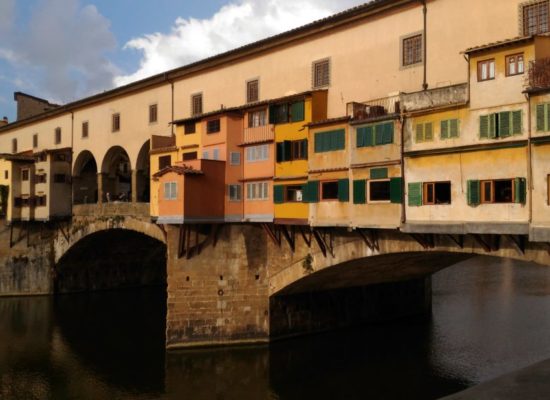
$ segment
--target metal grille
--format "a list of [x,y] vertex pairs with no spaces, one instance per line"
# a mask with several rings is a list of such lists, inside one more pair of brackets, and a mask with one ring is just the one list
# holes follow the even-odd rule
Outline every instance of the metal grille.
[[549,28],[549,4],[547,0],[536,3],[523,6],[523,34],[526,36],[548,32]]
[[259,82],[258,80],[255,80],[247,82],[247,103],[256,102],[259,100]]
[[422,62],[422,34],[407,38],[403,40],[403,66],[411,65],[416,64]]
[[330,64],[328,59],[315,62],[313,67],[314,77],[313,87],[316,88],[327,86],[330,84]]
[[197,94],[192,96],[192,114],[193,116],[197,115],[202,114],[203,110],[202,94]]

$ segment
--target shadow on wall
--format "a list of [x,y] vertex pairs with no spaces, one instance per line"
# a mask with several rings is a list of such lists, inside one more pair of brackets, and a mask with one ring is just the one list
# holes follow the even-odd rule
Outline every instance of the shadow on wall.
[[115,229],[96,233],[86,237],[74,245],[61,259],[55,267],[54,283],[56,293],[63,293],[106,290],[124,288],[166,285],[166,245],[143,234],[132,231]]

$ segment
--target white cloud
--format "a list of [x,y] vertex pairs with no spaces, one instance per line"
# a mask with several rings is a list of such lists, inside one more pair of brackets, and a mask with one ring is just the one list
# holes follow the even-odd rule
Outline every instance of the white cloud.
[[178,18],[169,33],[158,33],[150,34],[131,40],[125,45],[125,49],[135,50],[142,53],[139,69],[131,74],[117,76],[114,80],[115,85],[119,86],[235,48],[305,24],[342,10],[365,2],[367,0],[343,0],[336,2],[329,0],[239,0],[222,7],[212,18],[202,20]]
[[[112,87],[113,77],[120,72],[108,59],[106,53],[116,48],[116,41],[110,30],[110,22],[98,12],[94,5],[83,6],[79,0],[38,0],[26,25],[20,28],[13,26],[0,46],[0,58],[10,63],[19,78],[32,79],[40,97],[45,97],[57,102],[66,102],[102,90]],[[2,4],[8,0],[0,0]]]

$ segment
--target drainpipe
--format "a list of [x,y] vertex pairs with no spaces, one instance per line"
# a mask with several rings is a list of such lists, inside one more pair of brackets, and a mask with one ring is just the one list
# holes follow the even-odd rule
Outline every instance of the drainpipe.
[[405,224],[407,219],[406,216],[406,201],[405,190],[406,186],[405,181],[405,175],[404,142],[405,135],[404,135],[406,119],[405,115],[403,111],[401,111],[400,121],[401,123],[401,133],[400,131],[401,139],[401,150],[400,148],[401,156],[401,160],[402,188],[401,219],[401,224]]
[[427,7],[426,0],[421,0],[421,2],[423,6],[423,58],[424,62],[423,85],[423,90],[427,90],[428,88],[427,77]]
[[[71,151],[71,178],[73,174],[74,162],[74,113],[75,112],[71,111],[71,145],[70,143]],[[72,177],[70,181],[71,183],[71,216],[72,214],[73,207],[74,201],[74,185]]]
[[530,226],[533,219],[533,196],[534,184],[532,178],[533,178],[532,157],[532,141],[531,143],[532,136],[531,131],[532,127],[531,114],[532,114],[531,107],[531,97],[528,93],[526,95],[528,102],[528,149],[528,170],[527,179],[528,183],[527,187],[529,190],[529,217],[528,222]]

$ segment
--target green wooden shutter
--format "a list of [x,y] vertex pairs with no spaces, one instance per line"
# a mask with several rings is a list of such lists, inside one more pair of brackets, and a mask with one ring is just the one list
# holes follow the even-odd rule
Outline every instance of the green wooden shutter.
[[489,116],[489,138],[496,138],[497,134],[497,115],[498,114],[494,113],[490,115]]
[[296,122],[303,121],[305,118],[305,108],[304,101],[300,101],[291,104],[291,120],[292,122]]
[[364,147],[366,146],[366,127],[361,127],[356,130],[356,136],[357,134],[356,141],[357,148]]
[[424,126],[424,140],[427,141],[432,141],[433,139],[433,125],[430,121],[430,123],[426,123]]
[[523,111],[519,110],[518,111],[514,111],[511,113],[512,125],[512,134],[515,135],[521,134],[523,130],[522,127],[522,112]]
[[276,204],[280,204],[284,203],[284,191],[285,187],[282,185],[274,185],[274,192],[273,197],[274,195],[274,203]]
[[468,205],[472,206],[479,205],[480,203],[481,194],[480,181],[478,180],[468,180],[467,183],[467,197]]
[[341,202],[349,202],[349,180],[347,179],[342,179],[338,181],[338,200]]
[[373,126],[369,126],[365,128],[367,129],[366,130],[365,145],[368,146],[374,146],[375,144],[374,132],[374,128]]
[[389,123],[384,124],[383,135],[383,143],[385,144],[389,144],[393,143],[394,128],[394,124],[393,122],[389,122]]
[[457,119],[452,119],[450,122],[450,128],[449,137],[454,138],[460,137],[459,136],[459,120]]
[[383,124],[378,124],[374,126],[375,132],[375,137],[374,144],[376,145],[380,145],[384,144],[384,128]]
[[345,130],[344,131],[343,129],[332,132],[332,136],[334,139],[334,145],[332,149],[335,150],[344,150],[345,148]]
[[390,199],[392,204],[401,204],[403,200],[403,185],[402,187],[403,180],[400,176],[395,178],[391,178],[390,181]]
[[485,116],[480,116],[480,138],[485,139],[489,138],[489,116],[483,115]]
[[417,124],[416,127],[416,142],[419,143],[423,142],[424,140],[424,125],[422,124]]
[[547,104],[538,104],[536,108],[536,118],[537,128],[536,128],[538,132],[542,132],[547,130]]
[[321,133],[316,133],[314,137],[314,149],[315,153],[319,153],[323,151],[322,148],[322,144],[323,134]]
[[353,185],[353,200],[354,204],[366,204],[366,180],[354,180]]
[[303,144],[303,148],[304,154],[306,161],[309,157],[308,152],[308,139],[304,139],[302,142]]
[[408,205],[411,206],[421,206],[422,204],[422,183],[418,182],[419,183],[409,183],[408,186]]
[[443,120],[440,125],[441,133],[441,139],[447,139],[450,137],[449,128],[449,121],[445,120]]
[[370,170],[370,178],[373,179],[384,179],[388,178],[388,168],[374,168]]
[[292,142],[287,140],[286,139],[283,143],[283,161],[291,161],[292,159]]
[[277,107],[274,105],[270,105],[269,108],[269,123],[271,124],[275,124],[277,123],[276,112]]
[[515,192],[515,200],[514,198],[515,203],[524,204],[526,203],[526,190],[527,192],[526,183],[526,179],[524,178],[515,178],[515,183],[514,181],[515,187],[514,186]]
[[310,203],[314,203],[319,201],[319,181],[309,181],[304,185],[303,198],[303,202]]
[[498,115],[498,136],[503,138],[511,136],[512,132],[511,119],[511,113],[509,112],[500,112]]

